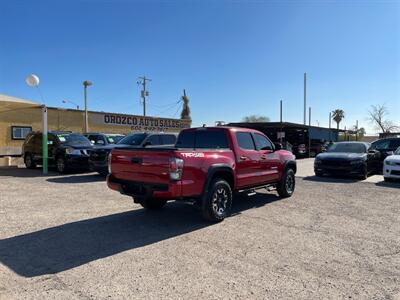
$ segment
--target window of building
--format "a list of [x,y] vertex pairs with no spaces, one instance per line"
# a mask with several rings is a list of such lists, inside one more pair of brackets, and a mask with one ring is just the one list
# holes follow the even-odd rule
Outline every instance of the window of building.
[[12,126],[11,129],[12,139],[15,140],[24,140],[28,134],[32,131],[32,127],[20,126]]

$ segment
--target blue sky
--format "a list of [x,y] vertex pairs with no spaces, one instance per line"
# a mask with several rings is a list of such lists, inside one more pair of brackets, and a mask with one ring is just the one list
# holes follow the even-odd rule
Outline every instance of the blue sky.
[[38,92],[26,86],[24,79],[30,72],[39,75],[41,82],[40,88],[46,103],[50,106],[72,107],[60,102],[65,98],[83,105],[82,81],[86,79],[94,81],[89,91],[89,109],[96,110],[142,114],[136,76],[146,75],[151,78],[148,114],[167,117],[178,116],[177,107],[168,105],[178,101],[184,87],[190,97],[193,125],[213,124],[215,120],[240,121],[245,115],[256,114],[265,115],[277,122],[279,117],[279,100],[284,99],[284,121],[303,122],[303,72],[308,73],[308,103],[313,108],[312,123],[327,127],[329,111],[339,107],[345,110],[346,117],[341,127],[354,125],[357,120],[373,134],[372,126],[366,121],[367,110],[371,104],[386,104],[391,111],[390,118],[400,124],[400,1],[144,1],[102,0],[39,1],[0,0],[0,93],[41,101]]

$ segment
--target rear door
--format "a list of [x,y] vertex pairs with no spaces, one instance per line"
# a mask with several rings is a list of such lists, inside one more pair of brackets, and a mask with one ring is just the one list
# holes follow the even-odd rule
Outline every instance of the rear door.
[[274,152],[273,144],[269,139],[262,135],[258,133],[253,133],[254,138],[257,150],[258,150],[260,155],[259,158],[259,175],[260,175],[258,179],[260,184],[265,183],[275,182],[279,180],[279,168],[280,162],[279,155]]
[[260,166],[259,168],[260,153],[256,149],[255,143],[252,135],[250,132],[246,132],[236,131],[235,135],[237,143],[236,152],[236,156],[237,166],[236,170],[237,182],[237,186],[240,188],[244,188],[254,186],[259,183],[259,176]]

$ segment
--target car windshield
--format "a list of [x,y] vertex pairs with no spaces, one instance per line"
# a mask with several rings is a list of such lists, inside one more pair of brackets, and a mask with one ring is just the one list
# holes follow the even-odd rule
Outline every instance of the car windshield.
[[129,145],[137,146],[141,145],[141,144],[146,137],[148,135],[144,133],[138,133],[136,134],[132,134],[125,137],[121,139],[118,143],[118,144],[122,144]]
[[366,148],[364,144],[358,143],[335,143],[329,147],[327,152],[331,152],[348,153],[366,153]]
[[400,155],[400,147],[398,148],[397,149],[394,153],[396,155]]
[[124,136],[122,135],[106,135],[106,138],[109,144],[115,144],[119,142],[120,140],[124,138]]
[[79,134],[68,133],[65,133],[61,134],[57,134],[57,136],[59,140],[62,144],[74,146],[91,146],[91,144],[89,140],[84,136]]

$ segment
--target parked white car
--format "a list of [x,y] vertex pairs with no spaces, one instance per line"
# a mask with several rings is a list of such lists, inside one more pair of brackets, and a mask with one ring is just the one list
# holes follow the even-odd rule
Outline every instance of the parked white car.
[[394,154],[389,156],[384,160],[383,169],[383,173],[384,179],[385,181],[389,181],[391,179],[400,179],[400,147],[393,153]]

